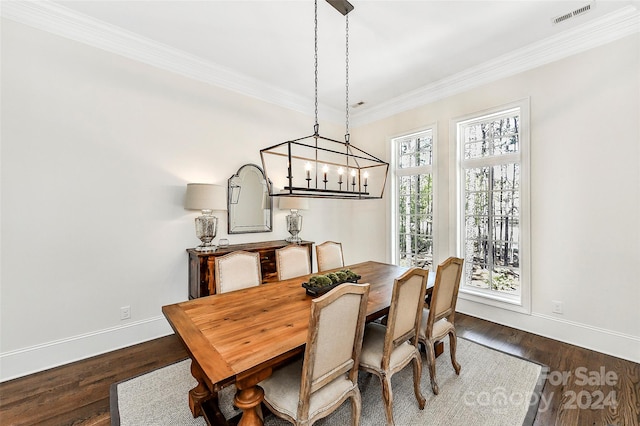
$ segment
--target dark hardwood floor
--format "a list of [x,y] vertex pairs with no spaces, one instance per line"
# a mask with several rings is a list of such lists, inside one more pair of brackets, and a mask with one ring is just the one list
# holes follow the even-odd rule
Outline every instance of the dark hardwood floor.
[[[456,323],[459,336],[518,356],[545,364],[550,367],[550,375],[543,392],[536,419],[535,425],[615,425],[628,426],[640,424],[640,364],[631,362],[458,313]],[[111,384],[174,362],[188,356],[175,336],[169,336],[0,384],[0,425],[110,425],[109,390]],[[563,372],[571,373],[564,381]]]

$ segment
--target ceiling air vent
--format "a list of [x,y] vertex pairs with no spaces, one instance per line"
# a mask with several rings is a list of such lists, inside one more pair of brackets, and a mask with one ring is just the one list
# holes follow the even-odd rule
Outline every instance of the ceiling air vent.
[[567,20],[583,14],[588,12],[596,5],[592,2],[572,11],[552,19],[552,24],[558,24]]

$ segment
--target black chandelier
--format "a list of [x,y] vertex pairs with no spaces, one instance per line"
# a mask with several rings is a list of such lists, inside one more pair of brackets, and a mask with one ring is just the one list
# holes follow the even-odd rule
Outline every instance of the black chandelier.
[[378,199],[382,198],[388,172],[389,164],[378,158],[350,144],[349,123],[349,21],[348,14],[354,8],[347,0],[325,0],[346,17],[346,46],[345,50],[346,64],[346,124],[345,141],[340,141],[319,135],[318,111],[318,4],[315,0],[315,55],[315,122],[312,135],[291,140],[260,150],[263,168],[267,177],[269,195],[274,196],[351,199]]

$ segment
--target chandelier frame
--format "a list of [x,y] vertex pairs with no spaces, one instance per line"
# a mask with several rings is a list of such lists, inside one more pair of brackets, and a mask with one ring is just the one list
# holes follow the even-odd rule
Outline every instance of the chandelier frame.
[[[325,0],[345,16],[346,25],[345,30],[346,85],[345,89],[346,105],[346,123],[345,142],[319,135],[318,109],[318,2],[315,0],[315,46],[314,58],[315,62],[315,117],[314,134],[280,143],[260,150],[261,160],[268,184],[269,196],[352,199],[381,199],[384,194],[389,167],[388,163],[351,144],[349,130],[349,14],[354,8],[347,0]],[[283,180],[281,173],[277,179],[268,160],[276,157],[287,162],[279,167],[286,168],[286,176]],[[329,166],[337,167],[337,180],[329,180]],[[272,182],[283,182],[282,189],[276,189]],[[300,178],[303,162],[307,177]],[[379,190],[373,191],[374,184]]]

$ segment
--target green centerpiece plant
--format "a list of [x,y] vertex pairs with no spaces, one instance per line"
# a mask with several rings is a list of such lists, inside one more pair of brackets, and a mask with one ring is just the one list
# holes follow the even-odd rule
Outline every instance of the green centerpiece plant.
[[361,277],[349,269],[344,269],[342,270],[325,274],[314,275],[309,278],[309,282],[303,284],[304,287],[316,290],[320,290],[332,287],[347,282],[355,282]]
[[324,275],[318,275],[310,277],[309,282],[309,286],[319,288],[329,286],[333,284],[330,278]]
[[333,284],[337,284],[340,282],[338,276],[334,273],[329,273],[324,275],[329,278]]

